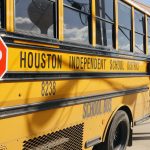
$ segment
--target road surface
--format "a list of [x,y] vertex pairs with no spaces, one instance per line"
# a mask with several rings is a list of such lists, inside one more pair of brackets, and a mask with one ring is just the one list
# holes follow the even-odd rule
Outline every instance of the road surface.
[[127,150],[150,150],[150,119],[146,121],[137,126],[134,127],[133,132],[133,145],[132,147],[128,147]]

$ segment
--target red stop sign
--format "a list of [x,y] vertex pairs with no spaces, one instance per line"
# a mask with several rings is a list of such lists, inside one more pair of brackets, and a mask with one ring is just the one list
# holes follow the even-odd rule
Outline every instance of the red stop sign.
[[7,47],[1,37],[0,40],[0,78],[1,80],[7,70],[7,63],[8,51]]

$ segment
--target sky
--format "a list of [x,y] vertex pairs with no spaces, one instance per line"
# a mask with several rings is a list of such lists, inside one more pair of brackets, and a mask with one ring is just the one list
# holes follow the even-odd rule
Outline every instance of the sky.
[[135,0],[142,3],[143,3],[147,5],[150,5],[150,0]]

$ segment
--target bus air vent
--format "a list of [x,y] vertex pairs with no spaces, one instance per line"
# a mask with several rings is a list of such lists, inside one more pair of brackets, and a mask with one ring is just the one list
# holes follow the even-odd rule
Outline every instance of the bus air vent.
[[33,138],[34,139],[29,139],[28,141],[24,141],[23,144],[23,150],[80,150],[82,149],[83,131],[83,124],[81,124],[61,130],[57,131],[58,132],[53,132],[46,135],[41,136]]

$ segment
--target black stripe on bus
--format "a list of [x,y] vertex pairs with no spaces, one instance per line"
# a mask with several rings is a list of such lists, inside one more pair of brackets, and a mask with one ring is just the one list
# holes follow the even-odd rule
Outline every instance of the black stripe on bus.
[[[111,49],[107,47],[103,46],[100,46],[94,47],[91,45],[84,45],[79,43],[75,43],[64,41],[58,41],[57,39],[53,39],[42,37],[37,37],[29,35],[25,35],[18,33],[7,33],[7,34],[3,39],[7,45],[8,46],[30,48],[39,49],[44,48],[44,50],[51,50],[65,52],[81,54],[85,54],[103,56],[109,56],[119,58],[123,58],[131,60],[149,60],[145,54],[136,54],[132,52],[122,51],[124,50],[116,51],[115,49]],[[38,46],[21,44],[17,44],[12,41],[14,40],[22,40],[28,42],[32,42],[44,44],[51,44],[60,46],[60,49],[49,48],[44,46]]]
[[[96,48],[86,47],[82,48],[78,46],[63,44],[65,45],[59,45],[59,44],[57,45],[61,47],[59,49],[53,48],[44,47],[40,46],[30,45],[20,44],[10,43],[6,42],[6,45],[11,47],[26,48],[26,49],[29,48],[33,50],[35,49],[38,50],[47,51],[52,50],[50,51],[61,52],[68,53],[72,54],[70,53],[79,54],[92,55],[99,56],[110,57],[123,59],[130,60],[138,60],[149,61],[149,57],[148,59],[146,55],[144,55],[134,54],[130,52],[125,52],[121,50],[119,51],[107,49],[102,47],[98,48]],[[51,44],[53,43],[48,43]]]
[[21,115],[29,114],[35,112],[36,112],[53,109],[69,106],[77,105],[80,104],[87,103],[100,100],[103,99],[103,100],[116,97],[138,93],[146,91],[150,89],[146,86],[143,87],[135,88],[127,90],[113,91],[115,92],[106,93],[97,95],[85,96],[70,98],[54,100],[50,100],[46,102],[33,103],[29,104],[19,105],[7,107],[1,107],[0,110],[0,119],[1,119],[18,116]]
[[53,73],[43,72],[11,72],[4,74],[3,80],[0,81],[14,81],[37,80],[41,81],[42,80],[53,80],[70,79],[83,79],[100,78],[120,78],[135,77],[139,77],[150,76],[146,73],[118,73],[120,72],[112,73],[100,73],[94,72],[96,73],[84,72],[77,72],[79,73],[71,72],[67,72],[69,73],[63,72],[57,72]]

